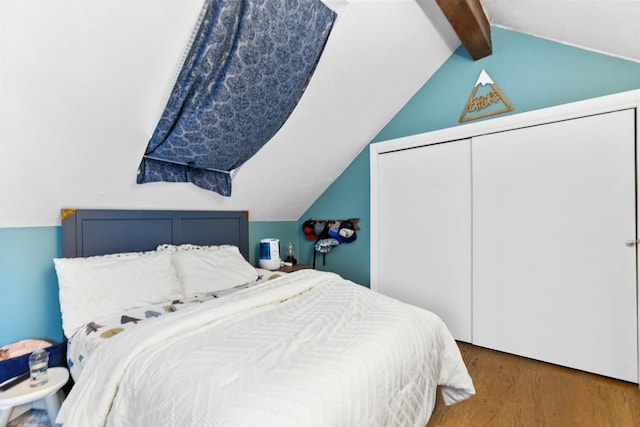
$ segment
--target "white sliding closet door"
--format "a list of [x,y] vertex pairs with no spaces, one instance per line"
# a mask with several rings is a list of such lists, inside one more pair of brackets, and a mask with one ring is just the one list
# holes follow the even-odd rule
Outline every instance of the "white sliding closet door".
[[625,241],[636,239],[635,208],[635,162],[634,109],[610,113],[477,137],[472,140],[473,186],[473,343],[483,346],[634,382],[638,381],[636,295],[636,249],[625,246]]
[[470,171],[470,140],[443,143],[382,154],[378,159],[379,209],[378,251],[379,292],[403,301],[430,310],[443,319],[455,338],[466,342],[471,342],[471,194]]

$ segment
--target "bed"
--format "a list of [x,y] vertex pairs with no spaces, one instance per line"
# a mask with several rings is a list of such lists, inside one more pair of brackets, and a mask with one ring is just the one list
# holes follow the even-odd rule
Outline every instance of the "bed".
[[239,211],[160,211],[64,210],[63,215],[63,257],[54,260],[59,282],[63,327],[68,343],[68,364],[75,383],[61,408],[56,422],[71,426],[207,425],[306,426],[426,426],[434,406],[437,389],[447,404],[453,404],[476,393],[456,344],[443,322],[434,314],[387,297],[328,272],[302,270],[289,274],[253,268],[249,263],[248,213]]

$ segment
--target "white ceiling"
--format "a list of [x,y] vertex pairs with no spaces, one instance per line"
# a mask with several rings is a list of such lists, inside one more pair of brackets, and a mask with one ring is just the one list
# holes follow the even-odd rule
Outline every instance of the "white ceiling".
[[[356,156],[461,43],[433,0],[325,0],[326,4],[338,12],[339,16],[328,44],[311,83],[300,105],[280,133],[243,167],[234,182],[236,196],[259,184],[261,194],[270,194],[270,184],[287,189],[286,203],[276,196],[252,208],[252,217],[289,220],[298,219],[310,205],[342,172]],[[494,25],[580,47],[640,62],[640,0],[482,0],[490,22]],[[273,166],[291,172],[271,182],[256,182],[256,176],[265,176]]]
[[[168,91],[203,0],[151,0],[109,1],[61,0],[52,2],[1,0],[0,99],[0,227],[37,226],[58,224],[60,207],[94,208],[197,209],[249,210],[251,221],[297,221],[461,43],[434,0],[322,0],[339,13],[325,50],[302,99],[288,121],[268,144],[239,169],[234,179],[232,197],[226,198],[188,184],[159,183],[135,185],[136,167],[163,106],[163,95]],[[640,62],[640,0],[482,0],[491,24]],[[32,155],[37,144],[40,155]]]
[[325,0],[325,4],[337,11],[338,16],[322,56],[304,95],[288,121],[268,144],[240,168],[233,181],[231,202],[250,208],[252,220],[297,220],[334,181],[387,123],[442,64],[460,44],[455,34],[434,0]]
[[635,61],[640,63],[640,0],[481,0],[488,15],[491,24],[571,45]]
[[0,227],[42,226],[60,224],[60,208],[248,210],[252,221],[296,221],[355,158],[460,44],[434,0],[367,0],[326,0],[339,13],[325,50],[301,100],[286,123],[268,144],[238,170],[233,180],[232,196],[227,198],[187,183],[165,183],[135,184],[136,168],[164,105],[204,0],[146,0],[106,1],[66,0],[46,1],[0,0],[0,122]]

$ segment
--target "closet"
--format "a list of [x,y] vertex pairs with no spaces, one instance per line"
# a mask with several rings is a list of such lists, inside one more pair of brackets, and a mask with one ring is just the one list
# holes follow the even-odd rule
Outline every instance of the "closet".
[[488,122],[453,134],[465,137],[445,139],[441,132],[381,143],[372,153],[372,229],[378,230],[372,237],[372,289],[437,313],[445,322],[456,339],[485,347],[638,383],[638,335],[636,261],[636,104],[629,108],[611,108],[587,114],[552,115],[547,119],[497,126],[495,131]]
[[379,275],[382,293],[421,307],[428,307],[443,319],[456,339],[471,342],[471,202],[470,145],[469,140],[464,140],[387,153],[380,161],[380,206],[379,211],[383,227],[379,228],[381,239],[380,251],[381,265]]

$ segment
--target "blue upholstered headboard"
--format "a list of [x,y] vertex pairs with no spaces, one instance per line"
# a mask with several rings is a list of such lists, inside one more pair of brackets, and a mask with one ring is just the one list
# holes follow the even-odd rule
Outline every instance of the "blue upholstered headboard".
[[63,257],[83,257],[122,252],[132,252],[154,250],[159,244],[184,244],[207,245],[228,244],[237,245],[245,259],[249,259],[248,226],[248,211],[184,211],[63,209],[62,214],[62,243]]

